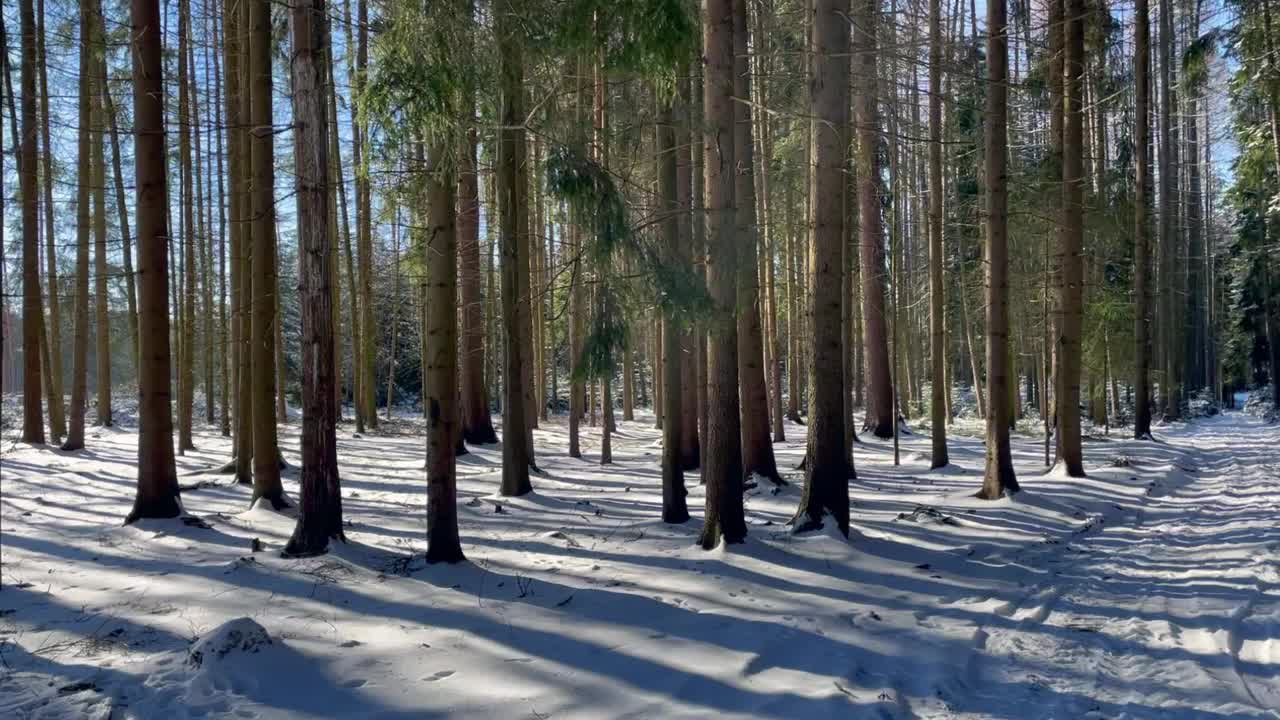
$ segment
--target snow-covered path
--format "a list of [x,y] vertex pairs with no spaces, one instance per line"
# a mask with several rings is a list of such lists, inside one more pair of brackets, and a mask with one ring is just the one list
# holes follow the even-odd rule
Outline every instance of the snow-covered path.
[[[783,527],[799,500],[797,486],[755,488],[748,495],[749,543],[708,553],[694,546],[703,494],[690,475],[692,523],[671,527],[660,522],[659,436],[650,417],[619,424],[612,467],[595,463],[598,430],[584,428],[584,461],[566,458],[563,417],[534,432],[542,469],[531,497],[497,498],[500,448],[482,447],[460,461],[460,523],[469,565],[430,568],[421,562],[425,492],[421,427],[405,417],[362,439],[344,427],[339,442],[349,543],[323,558],[294,562],[277,556],[294,523],[289,516],[245,507],[247,491],[203,471],[224,461],[228,441],[208,431],[197,434],[198,451],[179,459],[186,508],[203,523],[154,522],[118,527],[131,502],[136,436],[131,430],[92,430],[89,450],[73,454],[4,442],[0,463],[4,590],[0,594],[0,717],[37,718],[820,718],[1279,718],[1280,694],[1280,428],[1236,413],[1157,430],[1157,444],[1094,435],[1085,442],[1086,480],[1044,473],[1039,439],[1017,436],[1014,460],[1026,493],[993,503],[975,500],[983,454],[978,438],[952,436],[953,468],[929,472],[926,436],[904,437],[902,466],[893,466],[890,444],[867,438],[857,449],[859,479],[850,484],[856,535],[850,542],[830,532],[795,538]],[[274,643],[212,659],[206,648],[242,616],[262,625]],[[789,441],[775,446],[782,468],[798,463],[805,429],[788,425]],[[296,459],[296,427],[281,428],[287,458]],[[206,649],[201,665],[190,658],[196,638]]]
[[[1034,716],[1065,718],[1183,718],[1280,717],[1280,449],[1280,431],[1237,412],[1181,427],[1163,438],[1187,453],[1179,468],[1188,480],[1176,487],[1153,484],[1146,503],[1073,541],[1048,545],[1035,562],[1049,571],[1017,601],[992,608],[1003,621],[982,626],[973,667],[974,692],[967,702],[1037,709]],[[993,676],[1003,679],[998,693],[983,693],[982,683]]]

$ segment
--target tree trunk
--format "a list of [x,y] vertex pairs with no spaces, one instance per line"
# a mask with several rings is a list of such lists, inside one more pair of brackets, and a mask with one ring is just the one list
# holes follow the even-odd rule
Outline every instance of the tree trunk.
[[738,389],[736,290],[738,254],[736,239],[734,108],[733,0],[705,0],[704,9],[704,153],[708,246],[706,263],[707,283],[713,307],[708,352],[707,430],[704,447],[703,468],[706,485],[704,524],[700,539],[701,547],[710,550],[722,542],[729,544],[744,542],[746,531],[742,494],[743,480]]
[[990,401],[986,418],[986,457],[984,483],[977,497],[985,499],[996,499],[1019,491],[1011,456],[1008,392],[1009,373],[1008,332],[1008,298],[1009,292],[1007,238],[1007,99],[1008,89],[1007,16],[1005,0],[987,0],[988,13],[986,106],[985,125],[985,163],[987,187],[986,262],[987,295],[986,300],[988,395]]
[[930,142],[928,152],[929,174],[928,185],[929,254],[931,426],[932,439],[931,454],[931,468],[939,468],[950,464],[946,436],[946,393],[945,366],[948,354],[945,342],[945,292],[943,270],[944,262],[942,162],[942,69],[941,0],[929,0],[929,136]]
[[334,270],[331,253],[329,164],[324,61],[329,38],[324,0],[298,0],[290,8],[292,94],[293,106],[299,272],[299,296],[302,327],[302,408],[300,492],[298,521],[283,554],[298,557],[324,554],[331,539],[344,539],[336,440],[337,402],[332,386],[336,378],[334,344],[332,275]]
[[248,189],[250,164],[248,121],[248,84],[246,70],[247,44],[245,40],[247,5],[236,0],[224,0],[224,61],[226,76],[225,96],[228,158],[228,203],[231,251],[233,343],[236,369],[234,427],[234,473],[238,484],[251,485],[253,446],[251,387],[252,383],[250,350],[252,291],[248,260],[252,244],[251,219],[251,200]]
[[[662,484],[662,517],[666,523],[683,523],[689,519],[683,475],[684,464],[683,449],[684,426],[687,416],[683,409],[682,355],[683,351],[679,321],[674,309],[669,309],[661,323],[662,343],[666,350],[661,356],[662,385],[663,445],[661,462]],[[658,191],[663,218],[661,224],[663,263],[669,267],[679,267],[683,262],[681,243],[679,163],[671,96],[659,100],[656,123]]]
[[36,164],[36,38],[35,15],[31,0],[20,0],[22,121],[18,166],[22,207],[23,327],[23,421],[22,442],[43,445],[45,438],[41,393],[42,386],[39,348],[43,331],[43,314],[39,276],[38,198]]
[[79,121],[78,142],[76,258],[70,419],[67,437],[62,446],[67,452],[84,448],[84,432],[87,397],[88,293],[88,271],[91,224],[91,189],[93,176],[91,142],[92,52],[89,39],[93,36],[94,13],[90,0],[80,0],[79,10],[81,33],[79,55],[80,70],[78,115]]
[[253,0],[249,5],[249,50],[248,54],[251,140],[252,196],[252,313],[252,384],[253,490],[251,503],[264,498],[277,510],[287,506],[281,484],[276,431],[276,374],[274,365],[277,280],[276,276],[275,217],[273,202],[274,160],[272,125],[271,50],[271,3],[267,0]]
[[1134,239],[1135,362],[1134,399],[1134,439],[1151,439],[1151,390],[1149,376],[1151,361],[1151,272],[1150,227],[1150,109],[1150,28],[1148,0],[1135,0],[1135,54],[1134,59],[1135,97],[1134,150],[1135,154]]
[[51,146],[49,96],[48,89],[44,0],[39,0],[36,14],[39,84],[40,128],[43,157],[44,222],[47,240],[46,245],[49,318],[43,333],[48,345],[49,365],[44,378],[50,395],[49,418],[51,439],[56,442],[66,435],[67,429],[64,407],[63,368],[61,344],[61,314],[59,308],[59,287],[56,257],[56,235],[53,193],[53,151]]
[[877,107],[877,0],[856,0],[855,14],[854,47],[858,64],[855,104],[858,139],[858,190],[863,339],[867,377],[866,421],[863,426],[878,437],[889,438],[894,434],[893,388],[888,353],[884,280],[884,245],[877,185],[880,174],[878,155],[879,123]]
[[[680,96],[676,102],[677,112],[673,113],[675,166],[675,210],[678,214],[676,262],[686,267],[692,262],[690,244],[695,242],[694,224],[701,224],[702,218],[693,216],[694,158],[700,149],[693,142],[693,111],[692,84],[686,65],[679,87]],[[699,468],[701,455],[697,398],[698,369],[697,335],[692,327],[685,327],[679,332],[678,359],[679,376],[676,382],[680,391],[680,465],[685,472]],[[667,371],[664,356],[659,352],[655,358],[655,365],[661,364],[663,375]],[[670,383],[664,379],[661,383],[663,398]],[[661,409],[655,400],[655,412],[667,408],[664,400]],[[660,381],[655,366],[655,389]],[[674,351],[678,346],[670,346]]]
[[497,177],[497,194],[502,256],[502,313],[506,333],[503,412],[503,467],[501,493],[512,497],[532,492],[529,476],[531,458],[528,445],[528,413],[526,408],[524,335],[519,322],[528,315],[519,313],[519,276],[522,268],[527,269],[527,257],[522,264],[521,259],[527,249],[527,230],[524,226],[519,167],[524,155],[523,66],[521,28],[506,11],[495,14],[495,29],[499,45],[500,73],[501,126],[499,131]]
[[166,225],[167,192],[162,47],[158,0],[131,0],[131,52],[134,90],[133,99],[136,211],[139,271],[139,434],[136,499],[125,523],[145,518],[173,518],[181,512],[173,449],[173,432],[171,412],[167,249],[169,236]]
[[181,320],[179,402],[179,455],[194,447],[192,433],[194,389],[195,291],[195,234],[193,210],[195,203],[192,192],[191,111],[191,84],[189,80],[188,51],[190,28],[190,11],[189,0],[178,0],[178,107],[179,161],[183,201],[181,205],[183,235],[181,245],[183,278],[182,283],[183,299]]
[[105,138],[105,116],[103,96],[107,88],[106,45],[101,0],[95,0],[93,11],[95,17],[92,41],[94,45],[92,65],[95,79],[91,100],[91,148],[92,158],[95,301],[95,315],[94,324],[96,367],[95,384],[97,399],[96,424],[105,427],[112,426],[110,317],[108,302],[107,225],[105,196],[106,184],[104,142]]
[[[468,444],[489,444],[497,442],[489,411],[488,392],[484,377],[486,354],[484,339],[484,322],[481,291],[479,233],[480,212],[476,160],[476,128],[472,126],[467,128],[462,147],[461,162],[458,175],[458,192],[457,239],[459,254],[462,314],[462,352],[464,359],[461,370],[461,417],[463,437]],[[474,117],[473,98],[469,116]]]
[[[1083,185],[1086,181],[1083,164],[1082,108],[1083,40],[1084,29],[1082,0],[1063,0],[1065,4],[1064,21],[1064,102],[1062,170],[1063,190],[1060,251],[1061,257],[1056,300],[1059,322],[1056,342],[1059,360],[1055,377],[1057,406],[1057,457],[1071,477],[1084,477],[1080,430],[1081,335],[1083,308]],[[997,397],[993,388],[992,397]]]
[[798,532],[822,528],[825,516],[831,514],[843,535],[849,534],[848,455],[845,433],[847,420],[842,315],[845,270],[844,199],[846,183],[843,171],[847,145],[843,129],[847,126],[849,73],[850,65],[846,55],[849,45],[848,0],[815,0],[812,6],[811,61],[809,78],[811,155],[810,160],[810,225],[812,229],[809,312],[812,330],[809,372],[812,389],[805,468],[805,486],[793,524]]

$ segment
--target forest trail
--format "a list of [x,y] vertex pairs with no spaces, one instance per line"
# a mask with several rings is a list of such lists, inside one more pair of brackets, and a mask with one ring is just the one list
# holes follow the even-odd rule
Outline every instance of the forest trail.
[[1186,452],[1180,468],[1188,479],[1178,487],[1152,483],[1147,502],[1119,519],[1041,554],[1040,561],[1053,568],[1050,576],[1001,614],[1017,622],[980,628],[981,646],[975,649],[976,678],[1025,676],[1020,696],[983,697],[980,685],[969,701],[1037,707],[1036,718],[1191,718],[1280,717],[1280,492],[1280,429],[1236,411],[1156,434],[1170,446]]
[[[528,497],[497,497],[501,449],[486,445],[459,459],[461,527],[468,565],[428,566],[422,561],[425,494],[421,421],[405,414],[376,434],[338,436],[348,542],[324,557],[298,561],[278,557],[295,523],[290,514],[245,508],[248,491],[206,471],[224,462],[230,445],[211,428],[197,428],[197,450],[179,459],[184,506],[200,522],[156,521],[120,528],[131,502],[137,435],[128,428],[91,430],[92,450],[72,454],[5,443],[3,459],[3,589],[0,606],[0,716],[20,718],[558,718],[809,718],[1071,720],[1081,718],[1276,719],[1280,693],[1280,429],[1239,413],[1158,428],[1154,444],[1094,433],[1085,442],[1086,479],[1071,479],[1043,469],[1041,439],[1017,434],[1012,449],[1024,493],[995,502],[976,500],[984,447],[960,419],[950,440],[953,467],[930,471],[927,435],[903,435],[901,466],[892,465],[892,443],[866,438],[856,449],[859,477],[850,483],[855,536],[849,541],[830,531],[795,537],[785,528],[800,496],[799,474],[783,489],[764,483],[746,496],[748,543],[705,553],[695,545],[703,499],[696,472],[687,477],[694,520],[680,527],[660,523],[659,434],[648,415],[618,425],[612,466],[598,465],[599,430],[584,428],[584,460],[567,458],[563,417],[535,431],[541,470]],[[195,665],[192,650],[260,632],[274,641]],[[781,468],[794,468],[803,454],[804,427],[787,425],[789,441],[775,445]],[[286,458],[296,459],[297,427],[281,426]],[[289,472],[285,489],[296,498],[296,473]]]

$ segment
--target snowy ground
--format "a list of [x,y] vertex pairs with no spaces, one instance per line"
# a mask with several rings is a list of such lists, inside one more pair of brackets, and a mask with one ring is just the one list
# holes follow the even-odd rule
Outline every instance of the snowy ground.
[[[229,442],[207,431],[196,438],[200,451],[179,460],[185,507],[209,527],[167,521],[120,527],[131,501],[136,436],[129,430],[91,430],[86,452],[70,454],[3,443],[3,590],[0,594],[0,717],[107,718],[615,718],[1280,718],[1280,428],[1239,412],[1157,430],[1158,444],[1092,437],[1086,444],[1087,481],[1044,475],[1038,439],[1019,436],[1014,453],[1026,493],[992,504],[972,499],[983,457],[978,439],[953,438],[953,470],[928,472],[926,437],[905,437],[902,467],[892,467],[889,443],[867,441],[856,450],[860,479],[851,484],[857,535],[850,543],[830,533],[797,539],[783,528],[798,502],[798,487],[753,489],[747,502],[751,534],[747,545],[705,553],[693,546],[700,522],[666,527],[659,518],[658,436],[649,418],[621,424],[609,469],[595,464],[596,430],[588,430],[585,461],[567,459],[564,425],[555,421],[534,433],[543,473],[526,499],[496,499],[501,452],[490,446],[460,460],[461,528],[470,565],[429,567],[422,562],[425,495],[422,436],[408,418],[360,439],[345,425],[339,439],[349,544],[322,558],[294,562],[277,556],[294,520],[262,509],[246,510],[247,490],[200,472],[226,460]],[[800,458],[803,428],[790,426],[779,460],[791,468]],[[281,430],[287,458],[296,463],[297,428]],[[694,473],[690,506],[699,516],[703,498]]]

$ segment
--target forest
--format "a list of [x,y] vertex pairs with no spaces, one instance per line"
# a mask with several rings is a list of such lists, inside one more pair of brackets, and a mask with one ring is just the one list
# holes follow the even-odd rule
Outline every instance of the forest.
[[4,0],[0,31],[0,715],[25,718],[466,717],[1271,718],[1280,708],[1280,23],[1268,0],[103,0]]

